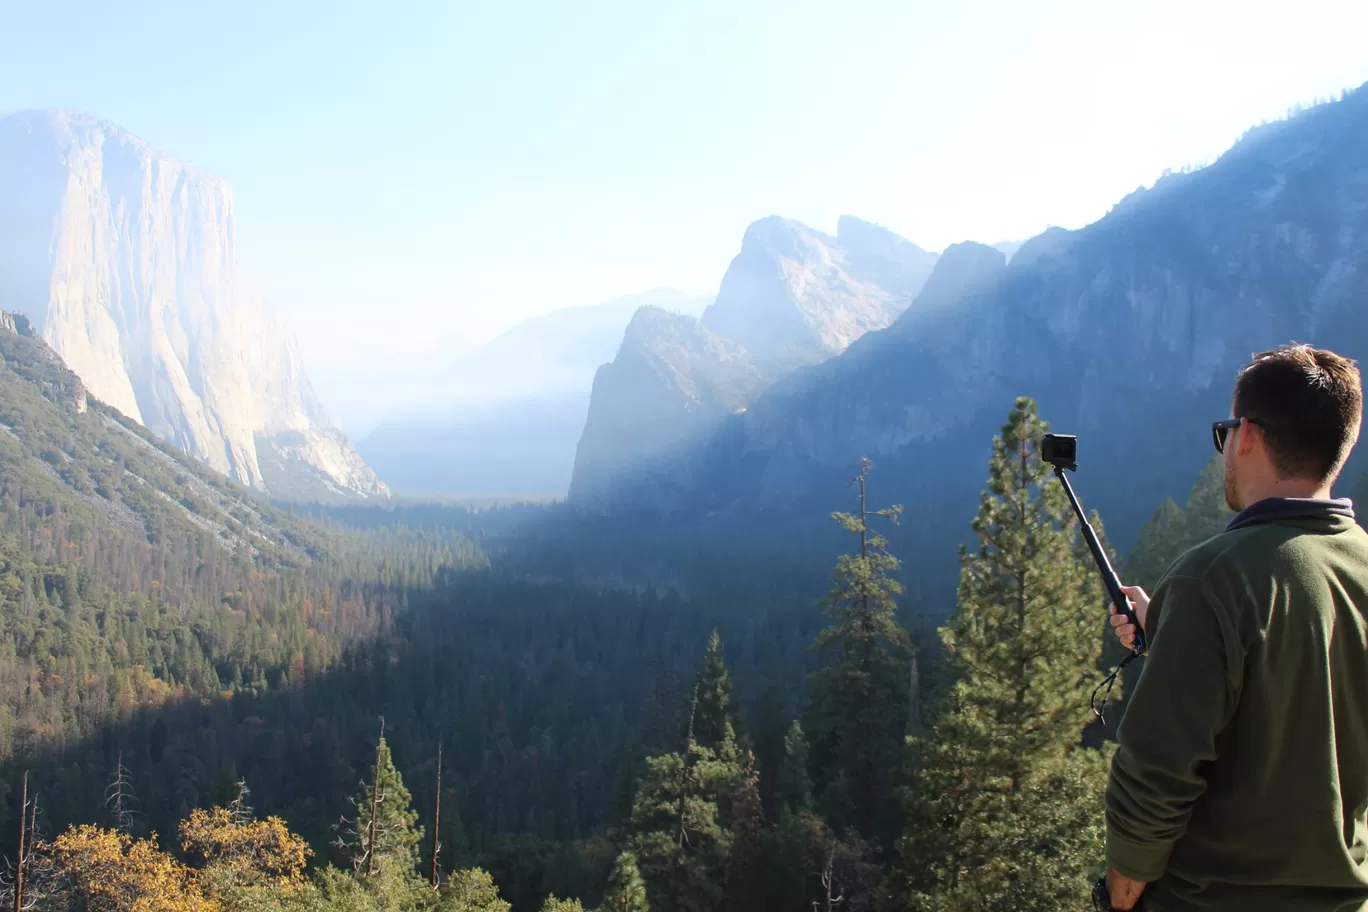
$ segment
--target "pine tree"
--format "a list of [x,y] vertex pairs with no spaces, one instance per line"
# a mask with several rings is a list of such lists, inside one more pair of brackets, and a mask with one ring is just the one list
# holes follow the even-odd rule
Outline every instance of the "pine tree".
[[725,742],[735,738],[734,724],[731,715],[732,689],[729,672],[725,663],[719,632],[714,628],[696,677],[697,711],[694,721],[694,736],[701,746],[716,750]]
[[900,846],[901,862],[887,884],[891,909],[946,910],[1002,908],[1050,910],[1083,907],[1100,846],[1107,756],[1081,746],[1105,623],[1106,595],[1085,551],[1063,490],[1036,453],[1045,428],[1030,400],[1022,398],[994,441],[988,484],[973,526],[980,545],[972,555],[962,547],[958,608],[942,631],[948,662],[958,678],[924,738],[915,739],[917,778],[909,791],[910,823]]
[[423,836],[410,794],[393,762],[389,748],[383,737],[383,721],[376,751],[374,773],[370,780],[360,782],[358,795],[350,799],[355,813],[349,818],[344,816],[338,826],[339,836],[336,844],[343,852],[357,874],[367,876],[377,873],[382,866],[412,874],[418,861],[418,848]]
[[[731,835],[720,815],[719,806],[728,799],[740,774],[734,762],[719,758],[716,752],[699,744],[693,735],[692,711],[683,752],[647,758],[647,769],[637,793],[632,820],[634,835],[630,844],[655,902],[656,912],[714,912],[722,902]],[[734,744],[724,743],[721,748],[734,754]]]
[[888,801],[907,730],[910,638],[895,616],[902,585],[891,577],[901,563],[886,550],[887,540],[870,528],[871,516],[896,521],[901,505],[873,511],[867,505],[868,460],[861,460],[858,477],[859,514],[836,513],[832,516],[859,541],[857,552],[837,558],[833,586],[825,600],[832,624],[821,632],[812,647],[816,650],[839,648],[837,660],[813,675],[810,717],[805,728],[812,753],[814,784],[823,814],[833,826],[855,825],[863,837],[878,843],[890,843],[896,831],[896,808]]
[[625,851],[618,855],[610,875],[602,906],[603,912],[649,912],[650,908],[645,884],[637,864],[636,856],[631,851]]

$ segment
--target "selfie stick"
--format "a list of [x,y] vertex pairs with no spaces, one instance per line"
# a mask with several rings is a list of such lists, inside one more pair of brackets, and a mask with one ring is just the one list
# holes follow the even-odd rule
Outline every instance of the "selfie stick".
[[1122,590],[1120,581],[1085,514],[1065,473],[1066,468],[1076,468],[1076,465],[1066,466],[1055,463],[1054,472],[1059,479],[1082,526],[1084,537],[1103,577],[1103,581],[1113,603],[1135,628],[1134,641],[1131,652],[1137,656],[1145,651],[1144,633],[1133,606]]

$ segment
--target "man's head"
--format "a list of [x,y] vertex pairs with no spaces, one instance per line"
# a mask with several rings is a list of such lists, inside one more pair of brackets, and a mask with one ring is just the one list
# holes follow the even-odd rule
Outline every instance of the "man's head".
[[1238,374],[1232,401],[1232,419],[1241,419],[1239,426],[1228,430],[1223,450],[1225,491],[1229,508],[1238,511],[1267,496],[1310,496],[1314,492],[1328,491],[1357,440],[1362,418],[1363,402],[1360,375],[1355,362],[1329,351],[1298,344],[1258,353]]

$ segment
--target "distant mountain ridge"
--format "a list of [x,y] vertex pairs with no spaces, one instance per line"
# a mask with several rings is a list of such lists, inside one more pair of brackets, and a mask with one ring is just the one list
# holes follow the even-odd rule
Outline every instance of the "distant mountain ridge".
[[420,413],[397,415],[359,440],[356,448],[396,490],[413,495],[473,495],[507,497],[564,497],[570,485],[576,447],[585,423],[595,371],[614,357],[636,311],[646,306],[697,318],[713,300],[663,287],[589,306],[565,308],[521,322],[474,352],[436,372],[429,401]]
[[334,426],[309,384],[293,335],[236,264],[232,193],[226,181],[159,151],[105,121],[70,111],[37,111],[0,116],[0,300],[30,315],[38,333],[82,379],[92,394],[220,472],[279,498],[344,499],[388,496],[387,489]]
[[1210,455],[1209,421],[1225,415],[1235,370],[1255,351],[1293,340],[1318,342],[1363,361],[1368,349],[1368,91],[1361,88],[1340,100],[1252,130],[1216,163],[1200,171],[1170,175],[1120,201],[1102,220],[1076,231],[1053,229],[1024,243],[1007,265],[1003,251],[971,243],[947,249],[919,296],[891,328],[867,333],[840,355],[781,379],[692,450],[693,464],[673,474],[688,484],[657,485],[641,472],[605,502],[639,511],[728,518],[756,512],[789,527],[806,517],[818,524],[844,494],[857,459],[870,456],[879,499],[907,504],[898,549],[938,568],[941,595],[954,591],[947,572],[956,543],[967,537],[992,438],[1017,395],[1031,395],[1055,429],[1081,435],[1079,487],[1087,505],[1099,509],[1117,549],[1128,550],[1156,502],[1178,495]]

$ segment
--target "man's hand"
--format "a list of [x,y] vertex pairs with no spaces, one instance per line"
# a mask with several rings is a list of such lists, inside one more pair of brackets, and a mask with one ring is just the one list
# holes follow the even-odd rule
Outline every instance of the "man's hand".
[[1113,869],[1109,869],[1106,882],[1112,908],[1118,910],[1132,910],[1139,901],[1146,884],[1138,881],[1131,880]]
[[[1109,609],[1111,616],[1110,621],[1119,639],[1128,650],[1134,647],[1136,628],[1125,614],[1119,613],[1115,604],[1110,604]],[[1140,626],[1144,630],[1150,598],[1140,586],[1121,586],[1122,590],[1133,605]]]

